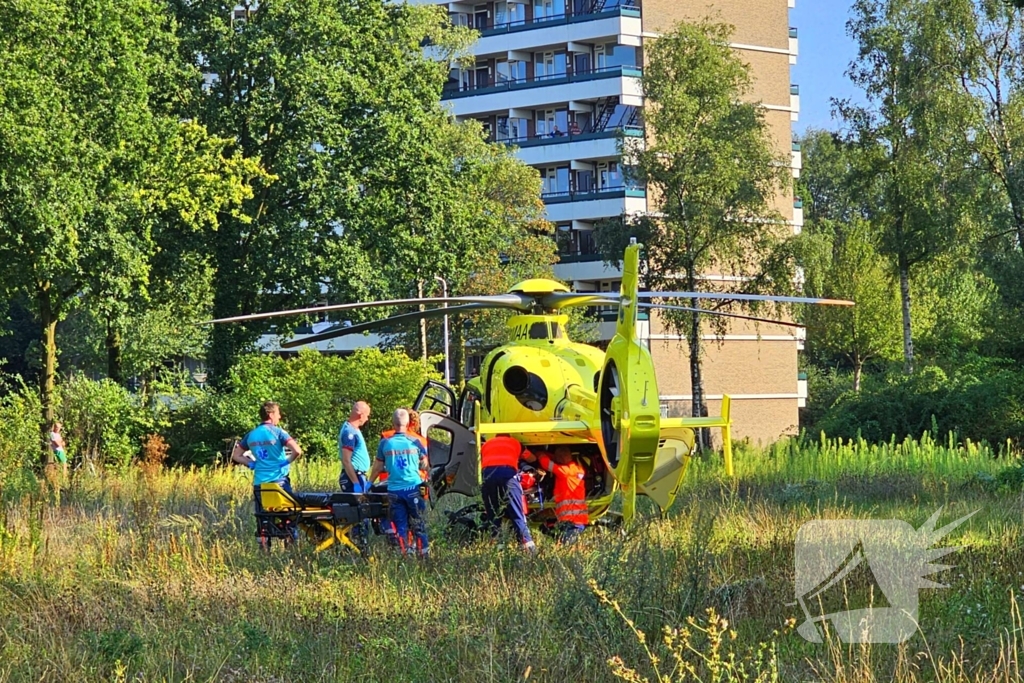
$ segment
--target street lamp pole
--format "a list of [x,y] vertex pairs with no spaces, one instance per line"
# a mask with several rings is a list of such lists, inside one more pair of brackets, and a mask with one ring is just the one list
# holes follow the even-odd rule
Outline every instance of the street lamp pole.
[[[451,386],[449,354],[449,318],[446,313],[443,320],[443,334],[444,344],[445,364],[444,371],[445,381],[447,385]],[[442,285],[442,296],[447,300],[448,295],[447,282],[442,276],[435,276],[435,280],[439,281]],[[448,307],[447,303],[445,300],[444,308]]]

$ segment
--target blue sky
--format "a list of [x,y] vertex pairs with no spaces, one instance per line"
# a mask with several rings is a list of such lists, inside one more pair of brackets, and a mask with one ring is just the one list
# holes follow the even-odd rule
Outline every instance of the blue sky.
[[799,53],[796,65],[791,67],[791,81],[800,86],[800,108],[799,119],[794,125],[794,133],[801,134],[809,127],[836,130],[840,123],[831,118],[831,98],[858,98],[858,91],[845,75],[848,64],[856,55],[856,46],[846,34],[845,29],[850,4],[850,0],[796,0],[796,7],[790,10],[790,25],[798,29]]

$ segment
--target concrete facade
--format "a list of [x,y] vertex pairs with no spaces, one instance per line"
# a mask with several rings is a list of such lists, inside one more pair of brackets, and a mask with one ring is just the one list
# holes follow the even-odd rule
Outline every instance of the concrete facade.
[[[646,212],[651,201],[644,188],[630,187],[622,173],[614,139],[620,134],[643,139],[643,101],[640,86],[645,44],[680,21],[707,17],[733,25],[732,46],[751,70],[752,82],[746,99],[761,103],[779,155],[787,159],[796,177],[800,164],[799,151],[792,148],[792,124],[799,112],[799,93],[790,82],[790,67],[797,55],[796,31],[789,26],[790,0],[535,0],[504,2],[447,2],[452,23],[478,28],[481,35],[474,49],[475,65],[453,66],[444,96],[455,116],[479,120],[492,139],[516,146],[519,157],[540,171],[548,217],[556,225],[563,259],[555,274],[579,291],[618,291],[618,273],[600,263],[593,237],[594,226],[603,218]],[[733,325],[723,339],[717,339],[709,328],[705,336],[704,383],[711,414],[717,413],[722,394],[733,395],[734,437],[766,443],[797,430],[797,412],[803,385],[798,382],[797,354],[803,340],[792,327]],[[643,327],[656,363],[663,414],[689,414],[691,394],[686,344],[655,319]],[[775,206],[794,233],[801,231],[802,214],[788,190],[776,197]],[[612,325],[602,324],[602,335],[610,335]]]

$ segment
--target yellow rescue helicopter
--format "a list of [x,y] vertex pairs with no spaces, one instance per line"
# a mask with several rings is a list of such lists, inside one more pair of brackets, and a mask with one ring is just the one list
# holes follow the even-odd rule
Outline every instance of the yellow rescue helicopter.
[[[722,426],[726,473],[732,475],[729,418],[666,418],[661,415],[658,386],[651,354],[636,333],[639,308],[696,310],[682,306],[642,302],[653,299],[710,299],[848,305],[853,302],[826,299],[709,292],[639,292],[639,245],[634,243],[625,250],[620,293],[575,293],[559,282],[536,278],[519,283],[504,295],[439,297],[332,305],[227,318],[211,322],[237,322],[284,315],[309,314],[382,306],[445,305],[361,324],[337,325],[322,332],[289,340],[281,347],[290,348],[420,319],[500,307],[517,312],[507,322],[512,341],[489,352],[483,359],[480,376],[470,379],[458,400],[450,387],[433,381],[424,386],[414,406],[420,412],[422,433],[430,440],[431,483],[437,498],[448,493],[478,495],[481,479],[478,453],[484,436],[510,434],[532,449],[551,449],[554,445],[569,444],[587,473],[586,486],[589,513],[592,520],[608,512],[617,489],[623,491],[622,517],[627,520],[635,514],[637,494],[649,496],[663,511],[671,505],[694,448],[694,428]],[[606,350],[571,341],[566,335],[566,308],[582,306],[618,306],[616,331]],[[534,494],[527,499],[531,520],[539,523],[553,517],[554,503]],[[703,313],[791,326],[795,323],[699,309]]]

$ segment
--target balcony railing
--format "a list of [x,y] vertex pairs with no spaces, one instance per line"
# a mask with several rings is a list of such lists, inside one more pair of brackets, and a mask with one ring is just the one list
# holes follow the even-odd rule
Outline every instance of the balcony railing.
[[570,83],[620,77],[633,77],[638,78],[642,76],[642,69],[636,66],[617,65],[581,72],[573,72],[545,75],[528,79],[511,79],[495,84],[480,85],[457,89],[447,86],[442,93],[442,99],[451,99],[495,93]]
[[598,253],[570,252],[562,253],[558,253],[559,263],[565,264],[578,263],[598,262],[602,260],[602,255]]
[[597,131],[588,131],[572,132],[571,128],[568,132],[550,133],[531,136],[523,136],[493,141],[525,148],[547,145],[568,143],[582,141],[615,138],[621,135],[625,137],[643,137],[645,129],[641,126],[616,126]]
[[629,197],[636,198],[646,198],[646,192],[644,188],[631,186],[614,186],[603,188],[596,188],[588,190],[572,190],[548,192],[542,193],[541,197],[546,204],[554,204],[578,201],[587,201],[604,199]]
[[575,14],[562,14],[515,21],[498,24],[479,30],[481,37],[512,33],[550,26],[579,23],[613,17],[622,16],[639,18],[641,15],[639,7],[631,2],[598,12]]

